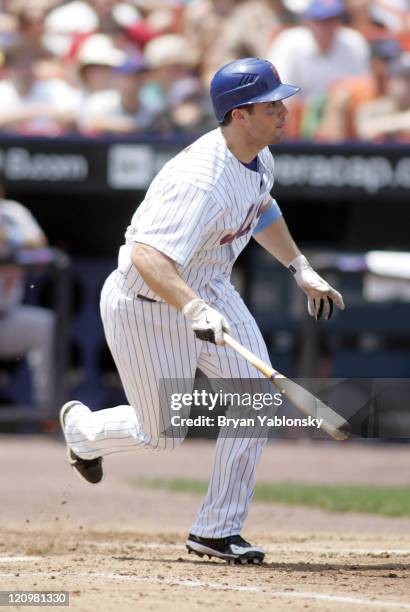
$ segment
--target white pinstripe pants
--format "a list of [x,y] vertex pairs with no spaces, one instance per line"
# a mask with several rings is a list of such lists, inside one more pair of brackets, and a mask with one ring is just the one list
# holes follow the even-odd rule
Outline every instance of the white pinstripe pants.
[[[163,436],[160,417],[159,379],[178,379],[193,380],[197,366],[211,379],[261,378],[258,372],[228,347],[220,347],[197,340],[185,318],[179,311],[165,303],[153,303],[139,299],[131,291],[126,295],[117,288],[114,272],[108,278],[102,290],[101,311],[107,342],[113,355],[129,404],[94,412],[84,408],[75,408],[67,415],[66,434],[73,451],[87,460],[117,452],[148,448],[160,450],[173,448],[183,441],[183,437]],[[217,440],[212,474],[208,490],[191,531],[198,536],[211,537],[223,537],[240,533],[254,490],[255,470],[265,441],[265,437],[227,437],[222,430]],[[239,341],[269,364],[269,358],[264,341],[254,320],[239,295],[233,289],[227,301],[213,301],[212,306],[224,314],[230,323],[234,335]]]

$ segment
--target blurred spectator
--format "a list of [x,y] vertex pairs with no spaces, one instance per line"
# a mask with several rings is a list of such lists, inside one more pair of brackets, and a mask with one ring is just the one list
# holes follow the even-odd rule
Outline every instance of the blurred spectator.
[[[53,398],[53,363],[54,329],[55,320],[53,312],[43,308],[23,305],[24,277],[22,269],[16,265],[2,264],[0,268],[0,358],[9,359],[27,357],[32,377],[33,399],[39,407],[50,406]],[[5,199],[2,179],[0,179],[0,251],[3,261],[10,259],[17,250],[42,247],[46,245],[45,235],[27,208],[17,202]]]
[[398,32],[410,29],[410,5],[409,0],[375,0],[372,7],[372,12],[375,18],[386,26],[390,30],[393,32]]
[[196,51],[183,36],[173,34],[158,36],[147,44],[144,51],[144,60],[150,72],[149,80],[141,92],[141,99],[144,105],[150,108],[158,116],[169,111],[169,92],[180,80],[189,77],[198,78],[195,73],[198,62],[198,56]]
[[46,79],[38,77],[36,72],[40,63],[50,57],[46,52],[34,49],[29,46],[23,44],[6,50],[5,61],[4,77],[0,82],[0,129],[17,131],[21,133],[52,134],[58,134],[72,125],[79,102],[79,93],[61,79],[54,78]]
[[394,36],[400,43],[404,50],[410,51],[410,0],[346,0],[350,25],[365,36],[368,40],[372,41],[376,38]]
[[349,26],[362,34],[368,41],[372,41],[378,38],[389,36],[389,31],[385,24],[378,20],[374,11],[374,0],[345,0],[346,4],[347,14]]
[[15,45],[19,42],[20,36],[18,32],[18,21],[14,15],[5,13],[0,11],[0,49],[4,52],[7,48]]
[[79,126],[82,131],[93,133],[107,132],[130,133],[151,129],[155,119],[155,114],[140,101],[140,89],[144,82],[145,68],[142,59],[129,58],[124,64],[115,69],[116,79],[116,88],[97,92],[87,98],[82,108],[79,119]]
[[323,116],[316,135],[319,139],[329,141],[337,141],[357,138],[355,122],[355,116],[358,106],[385,94],[387,86],[388,74],[388,68],[391,62],[401,54],[400,46],[395,39],[382,39],[374,41],[371,45],[371,70],[368,75],[361,77],[350,77],[339,81],[330,90]]
[[216,124],[209,96],[201,82],[197,78],[187,77],[176,82],[169,91],[170,117],[172,131],[179,132],[205,132],[216,127]]
[[[293,108],[286,129],[287,137],[339,140],[356,136],[354,117],[356,105],[382,95],[385,82],[383,76],[388,60],[372,52],[371,69],[369,65],[369,44],[378,39],[396,38],[403,48],[410,51],[410,0],[258,0],[32,0],[2,0],[0,16],[0,47],[6,62],[0,87],[0,129],[31,133],[57,135],[77,126],[93,133],[101,131],[120,132],[136,131],[201,130],[203,125],[209,125],[207,93],[209,78],[221,64],[240,57],[257,56],[269,58],[277,68],[283,81],[299,83],[302,92],[288,103]],[[139,54],[144,54],[145,69],[114,74],[127,58],[138,63]],[[16,47],[31,49],[32,58],[22,70],[22,62],[13,63],[12,56]],[[99,109],[108,111],[104,121]],[[100,113],[93,118],[93,107]],[[131,96],[132,87],[139,93]],[[77,121],[77,113],[84,103]]]
[[281,27],[280,13],[278,9],[278,2],[274,0],[247,0],[238,3],[224,27],[221,38],[218,42],[221,52],[220,60],[215,70],[228,61],[238,59],[242,57],[264,57],[274,37]]
[[95,11],[88,3],[81,0],[74,0],[57,7],[50,11],[45,20],[44,26],[43,45],[46,48],[57,57],[64,58],[69,54],[74,42],[86,34],[89,34],[97,30],[99,23],[98,16]]
[[[201,57],[203,80],[208,84],[215,71],[227,62],[244,57],[264,57],[275,33],[280,29],[280,21],[278,15],[278,3],[274,0],[246,0],[233,3],[225,2],[202,2],[192,4],[192,14],[198,11],[198,16],[191,23],[187,20],[186,34],[194,45],[197,45]],[[202,11],[207,15],[202,17],[203,21],[200,26],[198,22],[202,3]],[[198,41],[198,28],[202,35],[202,42]]]
[[[183,33],[189,42],[196,51],[202,63],[202,73],[205,84],[209,84],[217,63],[217,69],[221,66],[218,46],[223,43],[223,35],[224,27],[232,15],[238,3],[233,0],[199,0],[188,4],[185,10],[185,15]],[[246,29],[242,25],[242,30]]]
[[43,50],[44,22],[47,14],[56,2],[52,0],[38,0],[30,2],[19,0],[13,4],[14,14],[17,20],[17,24],[20,40],[34,49],[38,51]]
[[359,106],[356,115],[356,127],[359,137],[366,140],[385,141],[393,140],[403,142],[410,142],[410,53],[403,53],[394,61],[390,65],[388,69],[388,79],[385,94],[380,96],[373,101]]
[[135,7],[125,3],[121,2],[112,7],[110,12],[104,15],[100,15],[100,23],[99,28],[102,33],[109,35],[115,46],[122,50],[128,55],[142,50],[147,42],[159,34],[159,33],[148,24],[141,14]]
[[268,59],[276,66],[283,81],[287,82],[296,83],[302,88],[301,95],[304,99],[325,93],[336,80],[344,76],[366,74],[369,68],[369,47],[363,36],[351,29],[343,26],[342,21],[345,10],[342,0],[313,0],[304,14],[305,25],[290,28],[280,33],[274,40],[268,52]]
[[350,28],[345,27],[342,20],[345,13],[345,8],[341,0],[313,0],[303,14],[304,25],[292,27],[280,33],[274,40],[268,52],[268,59],[276,66],[283,81],[298,84],[303,90],[287,105],[292,106],[291,120],[287,125],[287,136],[311,138],[314,134],[321,119],[329,88],[340,78],[353,75],[367,74],[369,70],[369,49],[368,44],[362,35]]
[[54,79],[60,79],[65,80],[66,74],[65,67],[58,56],[44,45],[45,35],[45,22],[47,15],[51,8],[56,4],[56,0],[37,0],[34,2],[26,2],[19,0],[13,4],[14,13],[17,23],[18,44],[24,45],[31,48],[34,54],[38,56],[38,60],[36,63],[36,77],[41,80]]
[[180,33],[181,29],[181,21],[185,7],[183,3],[179,2],[146,2],[141,4],[137,2],[145,14],[145,24],[159,35],[170,33]]
[[77,69],[84,96],[112,88],[114,84],[114,69],[123,64],[126,58],[125,54],[114,46],[110,38],[106,35],[97,33],[89,36],[82,43],[78,51],[77,58]]

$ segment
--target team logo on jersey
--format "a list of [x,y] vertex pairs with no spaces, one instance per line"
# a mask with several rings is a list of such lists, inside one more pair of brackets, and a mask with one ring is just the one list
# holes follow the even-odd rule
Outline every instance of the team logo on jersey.
[[243,236],[249,232],[253,222],[255,218],[260,218],[262,205],[261,203],[257,209],[255,204],[252,204],[243,222],[237,231],[233,233],[229,233],[220,240],[220,245],[227,244],[231,244],[235,240]]

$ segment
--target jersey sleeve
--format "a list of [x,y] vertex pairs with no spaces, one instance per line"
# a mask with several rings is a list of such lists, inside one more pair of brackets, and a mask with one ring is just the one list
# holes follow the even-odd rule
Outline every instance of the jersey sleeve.
[[222,212],[219,204],[213,198],[210,192],[188,183],[167,181],[152,194],[147,194],[147,198],[137,211],[133,241],[149,245],[162,252],[181,266],[187,265],[197,250],[212,224]]

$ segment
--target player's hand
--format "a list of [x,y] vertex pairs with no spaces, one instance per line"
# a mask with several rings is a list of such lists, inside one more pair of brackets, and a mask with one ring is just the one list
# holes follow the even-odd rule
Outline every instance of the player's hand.
[[192,329],[198,338],[219,345],[225,345],[223,334],[231,331],[228,323],[224,316],[216,310],[212,308],[202,299],[196,298],[184,305],[182,312],[190,321]]
[[289,269],[292,273],[297,283],[307,296],[308,300],[308,313],[318,321],[323,313],[324,319],[329,320],[333,312],[333,303],[342,310],[345,308],[344,302],[341,294],[332,287],[319,275],[315,272],[304,255],[300,255],[289,263]]

